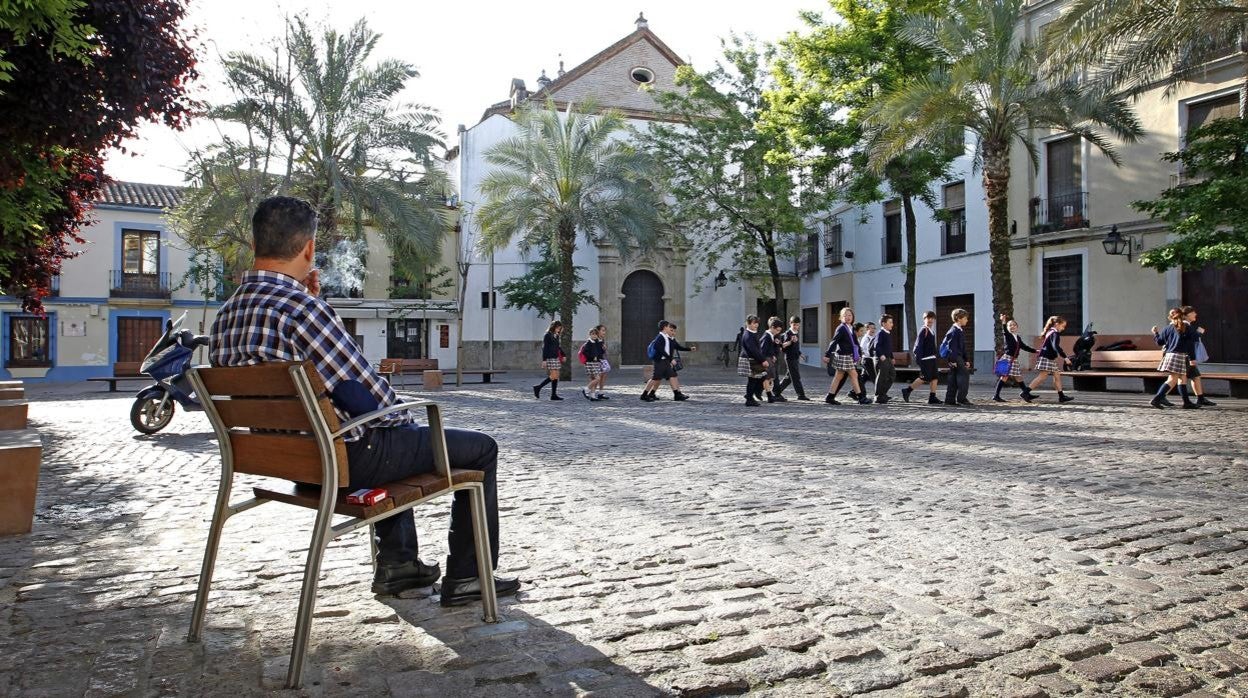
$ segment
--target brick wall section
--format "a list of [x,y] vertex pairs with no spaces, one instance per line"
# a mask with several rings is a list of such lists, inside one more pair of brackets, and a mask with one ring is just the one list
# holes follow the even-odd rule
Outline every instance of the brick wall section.
[[581,101],[590,96],[595,98],[600,106],[630,109],[655,110],[657,106],[652,96],[631,79],[630,74],[635,67],[649,68],[656,75],[652,87],[657,90],[673,90],[676,67],[653,44],[643,38],[567,85],[556,90],[551,96],[557,101]]

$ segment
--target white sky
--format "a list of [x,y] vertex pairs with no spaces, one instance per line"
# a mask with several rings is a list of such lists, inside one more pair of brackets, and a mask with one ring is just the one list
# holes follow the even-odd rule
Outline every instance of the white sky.
[[[487,106],[507,98],[511,78],[520,77],[533,90],[541,70],[554,77],[561,53],[568,70],[633,31],[638,11],[644,11],[651,29],[679,55],[703,71],[721,55],[719,40],[731,32],[748,33],[771,42],[802,25],[797,13],[808,8],[827,12],[826,0],[672,0],[626,4],[593,0],[550,0],[511,3],[503,0],[465,0],[444,4],[418,0],[196,0],[191,3],[190,24],[199,31],[201,77],[194,90],[198,99],[210,101],[220,93],[219,56],[238,50],[262,51],[272,37],[281,35],[283,16],[305,11],[313,21],[324,21],[343,31],[362,15],[382,36],[372,57],[395,57],[415,65],[421,76],[410,82],[403,100],[431,105],[443,113],[442,131],[453,146],[456,124],[475,124]],[[212,142],[216,132],[206,120],[179,134],[157,125],[144,125],[139,139],[128,144],[129,154],[112,153],[106,169],[115,179],[180,185],[188,148]]]

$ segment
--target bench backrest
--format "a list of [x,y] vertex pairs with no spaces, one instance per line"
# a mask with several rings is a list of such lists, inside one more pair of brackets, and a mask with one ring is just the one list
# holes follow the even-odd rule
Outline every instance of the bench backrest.
[[412,359],[386,358],[380,361],[379,365],[381,373],[396,373],[398,374],[428,370],[434,370],[438,369],[438,360],[427,358]]
[[[310,362],[272,362],[243,367],[199,368],[191,371],[193,381],[221,443],[223,458],[229,458],[235,472],[274,477],[312,484],[326,483],[326,468],[334,467],[338,487],[349,483],[346,449],[342,439],[328,436],[339,428],[339,421],[326,392],[323,380]],[[323,452],[322,444],[330,444],[330,452]]]
[[113,365],[113,376],[141,376],[140,370],[141,362],[118,362]]
[[1160,350],[1135,350],[1133,351],[1094,351],[1092,355],[1091,368],[1095,370],[1155,370],[1161,361],[1164,353]]

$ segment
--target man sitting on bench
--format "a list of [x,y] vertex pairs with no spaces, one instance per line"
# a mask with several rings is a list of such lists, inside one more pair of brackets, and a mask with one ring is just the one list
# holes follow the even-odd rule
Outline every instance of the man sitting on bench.
[[[235,292],[219,310],[211,331],[211,364],[215,366],[244,366],[269,361],[313,361],[330,392],[352,380],[363,386],[379,408],[399,403],[394,391],[362,355],[334,309],[319,297],[319,271],[313,268],[318,215],[307,202],[289,197],[271,197],[259,203],[252,220],[255,263]],[[345,435],[351,489],[377,487],[396,480],[433,471],[434,465],[428,427],[416,426],[411,412],[396,412]],[[404,590],[433,585],[440,573],[438,565],[420,562],[413,514],[410,510],[376,523],[379,546],[373,593],[394,595]],[[444,606],[458,605],[481,599],[468,491],[457,491],[452,505],[446,576],[442,579],[441,602]],[[494,565],[498,561],[499,540],[496,482],[497,444],[490,436],[477,431],[445,429],[450,468],[483,470],[487,521]],[[498,595],[514,594],[521,586],[517,579],[494,577]],[[340,405],[336,405],[341,420],[350,418]]]

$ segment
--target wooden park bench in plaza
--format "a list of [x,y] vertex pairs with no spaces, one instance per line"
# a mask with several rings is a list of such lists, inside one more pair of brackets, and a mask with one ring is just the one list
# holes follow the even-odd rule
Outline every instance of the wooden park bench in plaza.
[[[491,580],[493,572],[487,531],[482,471],[450,469],[439,405],[429,401],[412,401],[377,410],[340,424],[319,374],[310,362],[275,362],[243,367],[193,369],[189,374],[215,432],[221,456],[222,472],[187,641],[199,642],[215,562],[225,523],[229,518],[266,502],[277,502],[316,510],[299,600],[286,687],[298,689],[312,621],[322,558],[329,543],[340,536],[368,525],[370,541],[374,541],[373,524],[429,501],[463,489],[469,492],[479,576]],[[435,466],[434,472],[383,485],[390,496],[370,506],[347,503],[343,488],[349,481],[345,434],[390,413],[421,407],[426,408]],[[231,491],[236,473],[273,477],[277,481],[252,488],[252,498],[231,502]],[[493,584],[481,586],[484,621],[496,622],[497,602]],[[334,525],[334,515],[344,517]]]
[[15,380],[0,381],[0,536],[27,533],[32,530],[34,510],[42,451],[41,434],[27,426],[28,407],[22,382]]
[[152,382],[151,378],[139,372],[141,362],[118,362],[113,365],[113,376],[102,377],[86,378],[87,382],[105,382],[109,384],[109,392],[117,392],[117,386],[118,382],[132,382],[139,381]]

